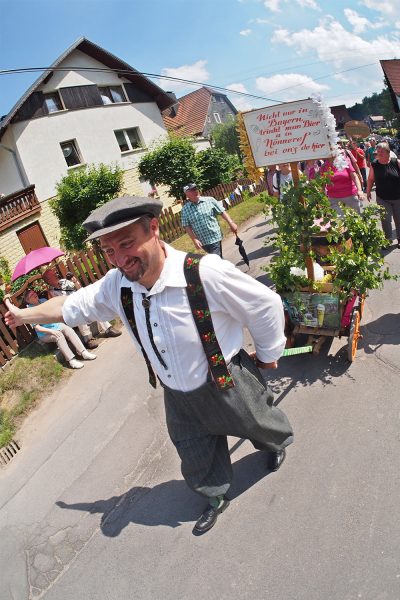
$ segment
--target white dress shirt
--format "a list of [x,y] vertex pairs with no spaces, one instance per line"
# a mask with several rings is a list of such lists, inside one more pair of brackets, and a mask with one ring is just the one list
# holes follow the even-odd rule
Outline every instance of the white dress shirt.
[[[63,306],[64,321],[72,327],[84,322],[111,319],[118,314],[130,333],[134,343],[138,345],[125,316],[121,301],[121,287],[128,287],[132,290],[136,324],[142,344],[158,376],[167,387],[182,391],[192,391],[207,381],[208,365],[191,312],[186,293],[186,282],[183,269],[185,254],[162,242],[166,254],[166,260],[159,278],[150,291],[137,282],[130,282],[116,269],[110,270],[104,278],[70,295]],[[258,359],[264,362],[273,362],[281,356],[285,343],[283,306],[279,296],[263,284],[243,273],[228,261],[222,260],[216,255],[204,255],[200,263],[200,274],[210,309],[216,335],[227,364],[243,345],[243,327],[248,328],[253,339]],[[146,325],[145,312],[142,305],[143,293],[150,299],[150,317],[154,342],[167,366],[166,370],[159,361],[150,343]]]

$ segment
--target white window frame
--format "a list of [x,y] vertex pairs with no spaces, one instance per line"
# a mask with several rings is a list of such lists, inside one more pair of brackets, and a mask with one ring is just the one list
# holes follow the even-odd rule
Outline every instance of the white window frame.
[[214,117],[216,123],[221,124],[222,122],[221,118],[219,113],[213,113]]
[[[124,129],[120,129],[114,130],[115,137],[121,153],[124,154],[130,152],[142,151],[145,147],[144,141],[139,127],[135,126],[136,127],[128,127]],[[130,130],[136,130],[138,138],[140,142],[140,146],[133,148],[130,140],[128,133],[126,133]],[[122,150],[120,146],[116,135],[118,132],[122,132],[125,138],[125,141],[128,147],[128,150]]]
[[[62,151],[64,158],[69,169],[78,167],[83,165],[84,164],[80,150],[78,145],[76,139],[73,139],[61,142],[60,143],[61,151]],[[71,165],[68,164],[67,157],[64,152],[63,145],[68,145],[66,144],[71,144],[80,162],[75,164]]]
[[[115,104],[126,103],[128,102],[126,93],[124,87],[121,85],[99,85],[97,86],[103,102],[103,105]],[[121,90],[121,94],[124,99],[121,101],[115,101],[112,96],[112,88],[120,88]],[[105,90],[110,93],[111,98],[107,95],[101,90]],[[105,97],[109,99],[105,103],[104,99]]]
[[[62,99],[61,95],[57,89],[52,92],[43,93],[45,105],[46,105],[48,112],[48,114],[52,114],[56,112],[59,112],[66,109],[65,108]],[[53,96],[55,95],[58,97],[58,101],[60,106],[60,108],[52,111],[50,111],[46,101],[46,97]]]

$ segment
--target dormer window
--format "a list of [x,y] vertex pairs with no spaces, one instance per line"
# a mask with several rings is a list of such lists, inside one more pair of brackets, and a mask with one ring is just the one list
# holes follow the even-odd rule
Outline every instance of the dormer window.
[[104,86],[102,87],[98,87],[104,105],[108,104],[127,102],[122,86]]
[[48,111],[48,113],[51,113],[63,110],[63,108],[60,97],[58,92],[54,92],[50,93],[44,94],[44,101]]

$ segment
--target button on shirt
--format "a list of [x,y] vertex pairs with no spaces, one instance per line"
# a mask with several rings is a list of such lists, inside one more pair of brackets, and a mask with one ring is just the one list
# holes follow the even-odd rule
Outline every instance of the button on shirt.
[[[120,297],[121,287],[131,287],[137,328],[144,348],[158,376],[167,387],[182,391],[192,391],[207,381],[208,365],[191,312],[186,292],[186,283],[183,270],[185,254],[160,241],[166,253],[165,263],[159,278],[150,291],[137,282],[130,282],[116,269],[110,270],[105,277],[93,284],[80,289],[67,298],[63,306],[63,318],[70,327],[86,322],[109,319],[118,314],[130,333],[136,347],[140,350],[125,316]],[[281,356],[285,343],[283,306],[280,298],[275,292],[215,255],[205,255],[200,262],[200,274],[208,301],[216,334],[223,354],[227,362],[239,351],[243,344],[243,327],[247,327],[252,335],[258,358],[264,362],[273,362]],[[167,370],[160,363],[151,345],[147,329],[144,309],[142,305],[143,293],[150,299],[150,319],[154,341],[165,362]]]
[[217,219],[217,214],[221,214],[226,211],[214,197],[204,197],[200,196],[198,202],[194,203],[189,201],[183,206],[181,214],[181,223],[183,228],[189,226],[203,245],[206,245],[221,241],[222,237],[220,226]]

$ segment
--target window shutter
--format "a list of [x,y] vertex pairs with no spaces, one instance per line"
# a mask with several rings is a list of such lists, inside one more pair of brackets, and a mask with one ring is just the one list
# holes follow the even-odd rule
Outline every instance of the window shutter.
[[59,91],[61,93],[64,104],[67,109],[77,109],[103,105],[100,93],[96,85],[87,85],[83,86],[77,86],[65,88],[61,88]]
[[48,114],[48,111],[44,101],[44,97],[43,92],[39,91],[31,94],[18,111],[12,121],[19,121],[28,120],[36,117],[40,117]]
[[131,83],[124,83],[124,85],[128,98],[132,103],[147,102],[154,102],[155,100],[147,93],[139,89],[135,84]]

